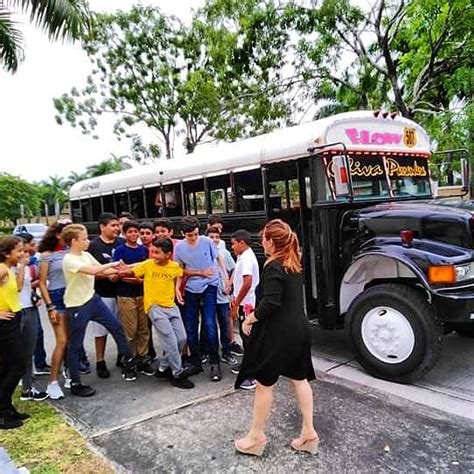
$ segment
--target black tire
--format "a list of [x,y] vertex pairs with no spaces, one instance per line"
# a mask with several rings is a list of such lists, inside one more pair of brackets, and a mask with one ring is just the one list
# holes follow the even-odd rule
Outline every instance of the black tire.
[[[439,358],[442,347],[443,333],[441,325],[436,318],[434,311],[424,296],[419,290],[401,284],[382,284],[370,288],[358,296],[351,305],[348,314],[348,330],[353,349],[357,359],[367,372],[379,378],[401,383],[413,383],[434,367]],[[379,306],[389,307],[401,313],[409,323],[414,334],[414,346],[408,358],[399,363],[387,363],[373,355],[368,349],[362,337],[362,323],[368,312]]]
[[453,323],[449,326],[459,335],[463,337],[474,338],[474,323]]

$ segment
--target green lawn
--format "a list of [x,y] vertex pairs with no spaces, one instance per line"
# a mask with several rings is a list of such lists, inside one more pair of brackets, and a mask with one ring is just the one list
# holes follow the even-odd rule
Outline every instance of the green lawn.
[[15,405],[18,411],[30,414],[31,418],[27,420],[21,428],[7,431],[0,431],[0,445],[6,448],[8,452],[18,467],[25,466],[34,474],[73,473],[114,473],[112,469],[105,460],[90,450],[86,441],[75,429],[71,427],[59,413],[48,402],[19,402],[17,390],[15,398]]

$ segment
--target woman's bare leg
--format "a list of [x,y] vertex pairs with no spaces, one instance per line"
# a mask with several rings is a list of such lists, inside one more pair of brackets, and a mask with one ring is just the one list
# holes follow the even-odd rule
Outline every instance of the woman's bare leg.
[[245,437],[237,441],[237,442],[241,448],[246,449],[256,444],[266,442],[265,429],[266,423],[273,401],[273,386],[267,387],[257,382],[254,400],[253,414],[252,427]]
[[297,444],[303,444],[306,440],[318,439],[318,435],[314,428],[313,419],[313,393],[310,385],[307,380],[295,380],[291,379],[291,383],[292,383],[302,416],[302,426],[300,435]]
[[52,325],[55,335],[56,343],[51,359],[51,369],[50,382],[56,381],[58,380],[62,362],[64,360],[68,337],[67,317],[63,314],[58,314],[58,324]]

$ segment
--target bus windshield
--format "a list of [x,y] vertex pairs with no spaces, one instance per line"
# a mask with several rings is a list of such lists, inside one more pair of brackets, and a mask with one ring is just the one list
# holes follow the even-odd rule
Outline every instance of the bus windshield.
[[331,156],[323,156],[326,169],[327,183],[327,199],[338,200],[351,197],[347,180],[352,179],[352,199],[359,200],[380,198],[415,197],[426,197],[431,195],[431,189],[429,180],[428,163],[426,156],[398,155],[394,154],[383,155],[372,152],[368,154],[350,153],[348,157],[349,170],[346,170],[346,159],[339,155]]

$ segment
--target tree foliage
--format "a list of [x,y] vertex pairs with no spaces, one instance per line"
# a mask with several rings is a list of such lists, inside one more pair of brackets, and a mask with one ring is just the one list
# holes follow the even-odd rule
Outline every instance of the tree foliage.
[[[159,156],[162,147],[167,158],[172,157],[175,137],[183,137],[183,144],[188,152],[192,152],[197,144],[210,139],[225,138],[229,139],[263,132],[275,126],[279,119],[287,114],[285,103],[277,98],[267,86],[271,83],[270,72],[279,61],[276,56],[257,63],[256,58],[242,54],[239,18],[233,19],[231,27],[217,18],[209,22],[210,13],[203,11],[197,15],[191,27],[184,27],[176,18],[164,16],[156,7],[135,6],[130,12],[96,16],[96,30],[85,40],[84,47],[92,62],[93,69],[82,89],[75,88],[69,93],[55,99],[58,123],[67,122],[82,129],[83,133],[95,133],[100,117],[106,114],[114,114],[117,118],[114,129],[118,136],[134,140],[132,148],[135,159],[145,156],[148,160]],[[147,147],[137,133],[137,125],[141,125],[157,134],[159,142]]]
[[90,26],[90,14],[87,0],[2,0],[0,4],[0,61],[7,72],[16,72],[23,57],[23,37],[17,25],[10,17],[17,6],[22,11],[29,14],[31,22],[45,31],[51,40],[65,39],[74,40],[79,39]]
[[23,205],[24,216],[33,216],[39,211],[41,203],[40,192],[39,187],[24,180],[6,173],[0,173],[0,194],[2,197],[2,206],[0,206],[0,220],[17,222],[15,221],[21,217],[21,209]]

